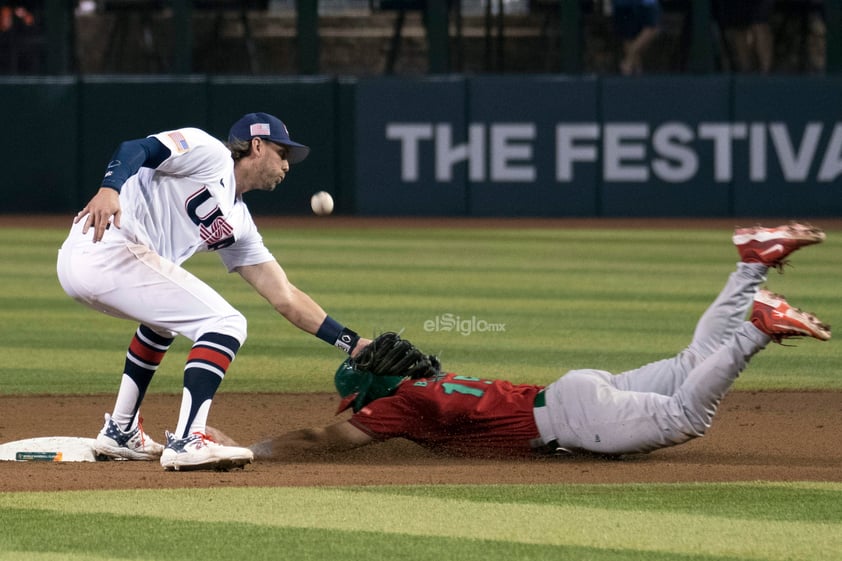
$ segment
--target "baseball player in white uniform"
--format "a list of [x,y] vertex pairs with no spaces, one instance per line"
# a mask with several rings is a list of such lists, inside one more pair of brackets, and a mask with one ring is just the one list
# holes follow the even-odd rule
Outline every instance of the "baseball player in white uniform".
[[[108,166],[100,190],[78,214],[57,259],[58,280],[69,296],[98,311],[140,323],[129,346],[116,403],[96,441],[96,452],[110,457],[134,460],[159,460],[166,470],[239,468],[254,459],[250,449],[217,444],[204,434],[212,398],[247,335],[246,318],[209,286],[180,266],[190,257],[200,251],[217,251],[229,272],[236,271],[285,318],[299,328],[353,355],[369,342],[332,318],[310,297],[293,285],[264,243],[241,196],[251,190],[271,191],[284,179],[291,165],[306,159],[310,148],[291,140],[283,122],[266,113],[249,113],[233,124],[226,144],[195,128],[181,128],[121,143]],[[175,432],[166,434],[166,445],[159,444],[143,432],[139,410],[149,383],[177,333],[194,341],[185,365],[182,403]]]

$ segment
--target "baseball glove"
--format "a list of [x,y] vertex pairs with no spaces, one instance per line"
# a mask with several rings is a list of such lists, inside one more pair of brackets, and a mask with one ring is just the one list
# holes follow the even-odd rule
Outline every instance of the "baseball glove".
[[385,332],[377,337],[354,358],[350,362],[352,367],[380,376],[408,376],[413,379],[432,377],[440,373],[440,363],[437,357],[425,354],[407,340],[403,339],[395,332]]

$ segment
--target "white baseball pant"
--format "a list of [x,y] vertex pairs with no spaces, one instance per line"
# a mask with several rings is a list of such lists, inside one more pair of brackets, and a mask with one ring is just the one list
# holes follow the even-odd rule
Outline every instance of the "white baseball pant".
[[213,332],[228,335],[243,343],[247,334],[247,320],[210,286],[180,266],[162,257],[146,246],[127,240],[111,229],[103,241],[95,244],[91,240],[92,228],[86,236],[81,233],[83,220],[74,226],[59,252],[57,267],[58,278],[66,293],[78,301],[100,312],[144,324],[162,335],[172,337],[178,333],[195,342],[202,334]]

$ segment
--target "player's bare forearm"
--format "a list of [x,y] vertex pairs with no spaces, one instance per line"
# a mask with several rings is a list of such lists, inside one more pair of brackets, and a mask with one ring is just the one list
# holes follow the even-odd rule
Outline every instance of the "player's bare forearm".
[[311,297],[296,287],[290,282],[280,265],[275,260],[265,263],[237,268],[239,274],[282,315],[295,326],[310,334],[316,333],[327,315],[320,305],[314,301]]
[[[318,330],[327,315],[320,305],[313,300],[310,296],[296,287],[290,284],[292,292],[292,305],[285,310],[277,310],[287,319],[292,323],[308,333],[315,334]],[[354,357],[372,341],[370,339],[360,338],[350,355]],[[312,322],[316,319],[316,323]]]
[[371,443],[373,439],[346,421],[320,428],[311,428],[295,430],[254,444],[250,448],[254,453],[256,459],[279,461],[291,461],[303,459],[315,459],[350,450]]
[[[327,315],[324,309],[307,294],[299,289],[290,282],[282,268],[275,260],[255,265],[240,267],[236,271],[283,316],[291,323],[303,331],[315,335],[324,322]],[[350,356],[355,356],[372,341],[361,337]]]
[[[311,334],[316,334],[319,328],[324,321],[327,314],[309,295],[290,284],[292,291],[292,304],[283,310],[277,309],[286,319],[301,329]],[[360,338],[350,354],[354,357],[372,341],[370,339]]]
[[324,321],[327,314],[324,309],[306,293],[291,284],[290,283],[291,294],[291,298],[287,305],[280,308],[276,308],[286,319],[303,330],[311,334],[316,334],[319,328]]
[[214,441],[220,444],[227,446],[241,446],[236,441],[226,434],[217,428],[207,425],[205,431],[206,436],[210,437]]
[[95,243],[102,240],[104,234],[113,216],[113,225],[119,229],[120,225],[121,209],[119,199],[119,194],[116,190],[106,187],[101,187],[96,194],[82,210],[78,213],[74,219],[74,223],[77,223],[84,218],[83,234],[87,234],[88,230],[92,227],[94,228],[93,241]]

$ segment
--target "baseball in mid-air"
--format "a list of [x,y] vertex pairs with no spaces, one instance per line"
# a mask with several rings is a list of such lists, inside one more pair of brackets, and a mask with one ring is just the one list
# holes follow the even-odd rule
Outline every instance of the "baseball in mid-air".
[[325,191],[320,191],[311,196],[311,207],[314,214],[321,216],[332,214],[334,207],[334,201],[331,195]]

